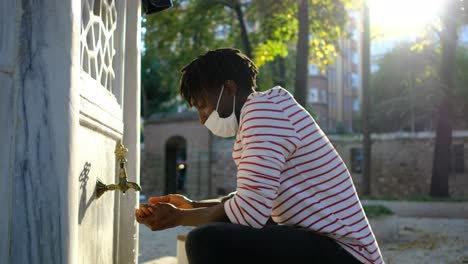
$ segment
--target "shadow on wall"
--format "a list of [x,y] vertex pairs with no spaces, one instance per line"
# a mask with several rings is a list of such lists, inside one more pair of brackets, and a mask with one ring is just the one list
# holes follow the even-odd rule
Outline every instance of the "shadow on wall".
[[83,220],[87,210],[91,204],[95,199],[95,191],[93,188],[93,193],[89,199],[90,200],[86,201],[87,193],[87,185],[89,178],[89,174],[91,167],[91,163],[87,162],[86,162],[79,176],[80,187],[81,197],[80,195],[79,212],[79,222],[80,226]]

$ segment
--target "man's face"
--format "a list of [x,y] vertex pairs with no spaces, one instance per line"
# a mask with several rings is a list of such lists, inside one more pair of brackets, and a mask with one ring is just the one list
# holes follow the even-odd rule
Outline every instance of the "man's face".
[[203,92],[202,95],[199,100],[194,106],[197,110],[198,111],[199,119],[201,124],[204,124],[213,111],[216,110],[216,106],[217,98],[216,96],[208,92]]

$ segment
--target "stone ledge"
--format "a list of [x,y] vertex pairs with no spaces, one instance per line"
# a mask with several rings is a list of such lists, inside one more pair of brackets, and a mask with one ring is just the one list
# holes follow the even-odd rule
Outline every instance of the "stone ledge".
[[[390,140],[411,139],[434,139],[436,135],[435,132],[417,132],[413,133],[409,132],[396,132],[392,133],[371,133],[371,140]],[[361,142],[363,138],[362,134],[356,134],[342,135],[330,134],[328,136],[331,141],[335,141],[339,142],[343,141],[350,142],[356,141],[357,142]],[[453,138],[468,138],[468,130],[455,130],[451,133]]]
[[401,216],[421,217],[436,218],[463,218],[468,219],[468,202],[444,202],[408,201],[395,201],[373,200],[362,200],[362,205],[381,205],[386,207],[393,211],[396,215]]

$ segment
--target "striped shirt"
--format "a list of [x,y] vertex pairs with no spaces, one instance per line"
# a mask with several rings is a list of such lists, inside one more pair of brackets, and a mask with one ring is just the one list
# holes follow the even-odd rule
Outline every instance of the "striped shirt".
[[384,263],[376,240],[362,207],[349,172],[343,161],[325,134],[307,111],[297,103],[288,91],[280,87],[276,87],[268,91],[252,93],[247,99],[241,111],[239,128],[234,146],[233,157],[237,166],[237,193],[224,204],[225,211],[231,222],[258,228],[263,228],[270,216],[277,223],[283,225],[291,225],[308,228],[333,238],[337,243],[363,263]]

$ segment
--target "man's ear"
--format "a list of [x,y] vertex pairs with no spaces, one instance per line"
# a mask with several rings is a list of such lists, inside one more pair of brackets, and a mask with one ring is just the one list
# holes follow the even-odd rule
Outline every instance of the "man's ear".
[[228,80],[224,83],[224,87],[226,91],[227,91],[230,96],[235,96],[237,93],[238,87],[235,81],[233,80]]

